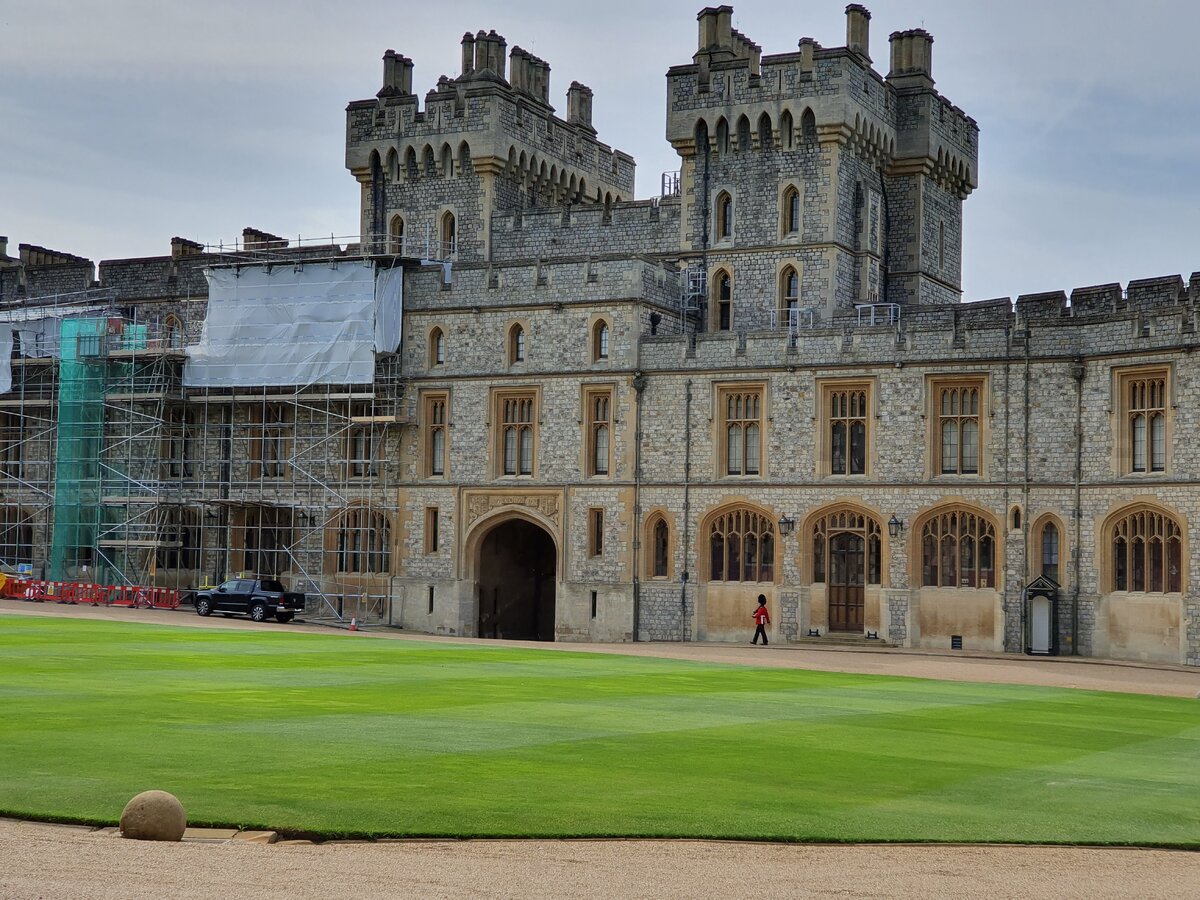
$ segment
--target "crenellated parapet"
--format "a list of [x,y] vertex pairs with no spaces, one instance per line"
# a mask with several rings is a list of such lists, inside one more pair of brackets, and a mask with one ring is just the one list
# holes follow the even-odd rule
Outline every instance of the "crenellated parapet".
[[[352,102],[347,108],[346,166],[362,185],[362,231],[383,239],[399,229],[410,244],[415,238],[422,254],[431,253],[431,233],[442,251],[463,259],[487,255],[491,212],[588,204],[610,205],[633,198],[635,165],[631,157],[598,140],[592,121],[593,93],[587,86],[573,81],[567,93],[566,118],[557,115],[551,103],[550,64],[520,47],[511,47],[494,31],[464,34],[461,44],[461,70],[457,78],[442,76],[421,103],[413,90],[413,61],[391,50],[384,55],[384,83],[375,99]],[[457,216],[454,237],[449,241],[442,221],[447,213]]]
[[[910,306],[956,303],[961,299],[962,203],[977,186],[977,123],[937,92],[932,77],[932,36],[921,28],[891,34],[891,67],[885,77],[871,62],[870,11],[856,2],[847,6],[845,46],[826,48],[810,37],[800,38],[794,52],[763,56],[761,47],[731,27],[732,7],[710,7],[699,12],[699,44],[690,64],[668,70],[667,137],[681,157],[680,193],[684,206],[683,250],[740,265],[746,253],[790,260],[802,283],[799,305],[833,316],[864,303],[887,302]],[[782,198],[793,187],[802,197],[796,221],[779,226]],[[755,293],[780,294],[765,305],[781,307],[789,301],[774,284],[754,284]],[[727,316],[707,317],[706,326],[722,328]],[[732,200],[732,227],[717,216],[729,218],[722,197]],[[745,310],[749,328],[765,311]]]
[[1047,360],[1125,360],[1155,355],[1167,357],[1200,349],[1196,331],[1200,309],[1200,273],[1194,273],[1188,283],[1179,275],[1133,281],[1128,286],[1104,285],[1057,291],[948,306],[929,306],[906,311],[896,323],[874,324],[848,317],[792,331],[776,328],[737,333],[689,335],[643,333],[640,361],[646,372],[724,370],[767,371],[781,369],[942,366],[952,357],[960,369],[1029,358]]

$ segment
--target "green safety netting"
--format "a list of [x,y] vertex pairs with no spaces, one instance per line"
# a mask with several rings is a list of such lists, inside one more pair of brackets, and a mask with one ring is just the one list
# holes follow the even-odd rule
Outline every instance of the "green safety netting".
[[101,455],[104,433],[104,400],[107,378],[107,365],[104,353],[108,321],[103,318],[65,319],[62,323],[60,380],[58,400],[58,434],[54,505],[54,516],[49,579],[66,580],[76,574],[76,567],[82,564],[94,566],[97,561],[94,551],[101,514]]

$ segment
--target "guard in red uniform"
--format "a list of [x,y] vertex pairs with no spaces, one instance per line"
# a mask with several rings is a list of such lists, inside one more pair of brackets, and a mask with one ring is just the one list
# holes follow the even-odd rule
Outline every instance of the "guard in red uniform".
[[766,646],[768,642],[765,626],[771,622],[770,617],[766,605],[767,601],[764,595],[760,594],[758,598],[758,606],[753,613],[753,617],[757,625],[752,644],[757,645],[759,637],[761,636],[763,645]]

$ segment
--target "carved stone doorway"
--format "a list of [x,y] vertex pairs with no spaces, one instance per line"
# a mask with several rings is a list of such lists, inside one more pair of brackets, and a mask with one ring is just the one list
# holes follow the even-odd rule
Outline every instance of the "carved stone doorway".
[[544,529],[524,519],[511,519],[496,526],[486,534],[480,545],[476,579],[478,608],[477,634],[481,637],[504,639],[553,641],[555,621],[556,553],[554,541]]

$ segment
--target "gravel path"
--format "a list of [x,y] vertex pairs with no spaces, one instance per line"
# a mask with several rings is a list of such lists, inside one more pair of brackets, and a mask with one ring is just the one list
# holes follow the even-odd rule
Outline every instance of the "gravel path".
[[[332,900],[354,897],[486,898],[612,897],[617,898],[753,897],[758,898],[1090,898],[1195,898],[1200,896],[1200,853],[1146,850],[1041,847],[897,845],[854,846],[782,845],[688,841],[434,841],[262,845],[245,842],[154,844],[128,841],[103,831],[0,820],[0,898],[261,898]],[[702,644],[517,644],[564,652],[584,651],[754,665],[987,682],[1042,685],[1190,697],[1200,694],[1200,670],[1087,661],[904,651],[868,651]],[[63,606],[0,600],[0,629],[6,615],[70,616],[213,628],[269,628],[329,633],[313,625],[265,626],[234,619],[201,619],[188,610],[174,612]],[[479,642],[390,631],[361,632],[352,639],[430,640],[463,643]]]
[[149,898],[287,898],[291,900],[336,900],[360,897],[481,898],[685,898],[734,897],[775,898],[1092,898],[1150,898],[1195,900],[1200,882],[1200,854],[1166,851],[1036,847],[972,847],[913,845],[837,846],[747,844],[687,841],[477,841],[263,846],[244,842],[160,844],[134,842],[100,832],[0,820],[0,897],[90,900]]

